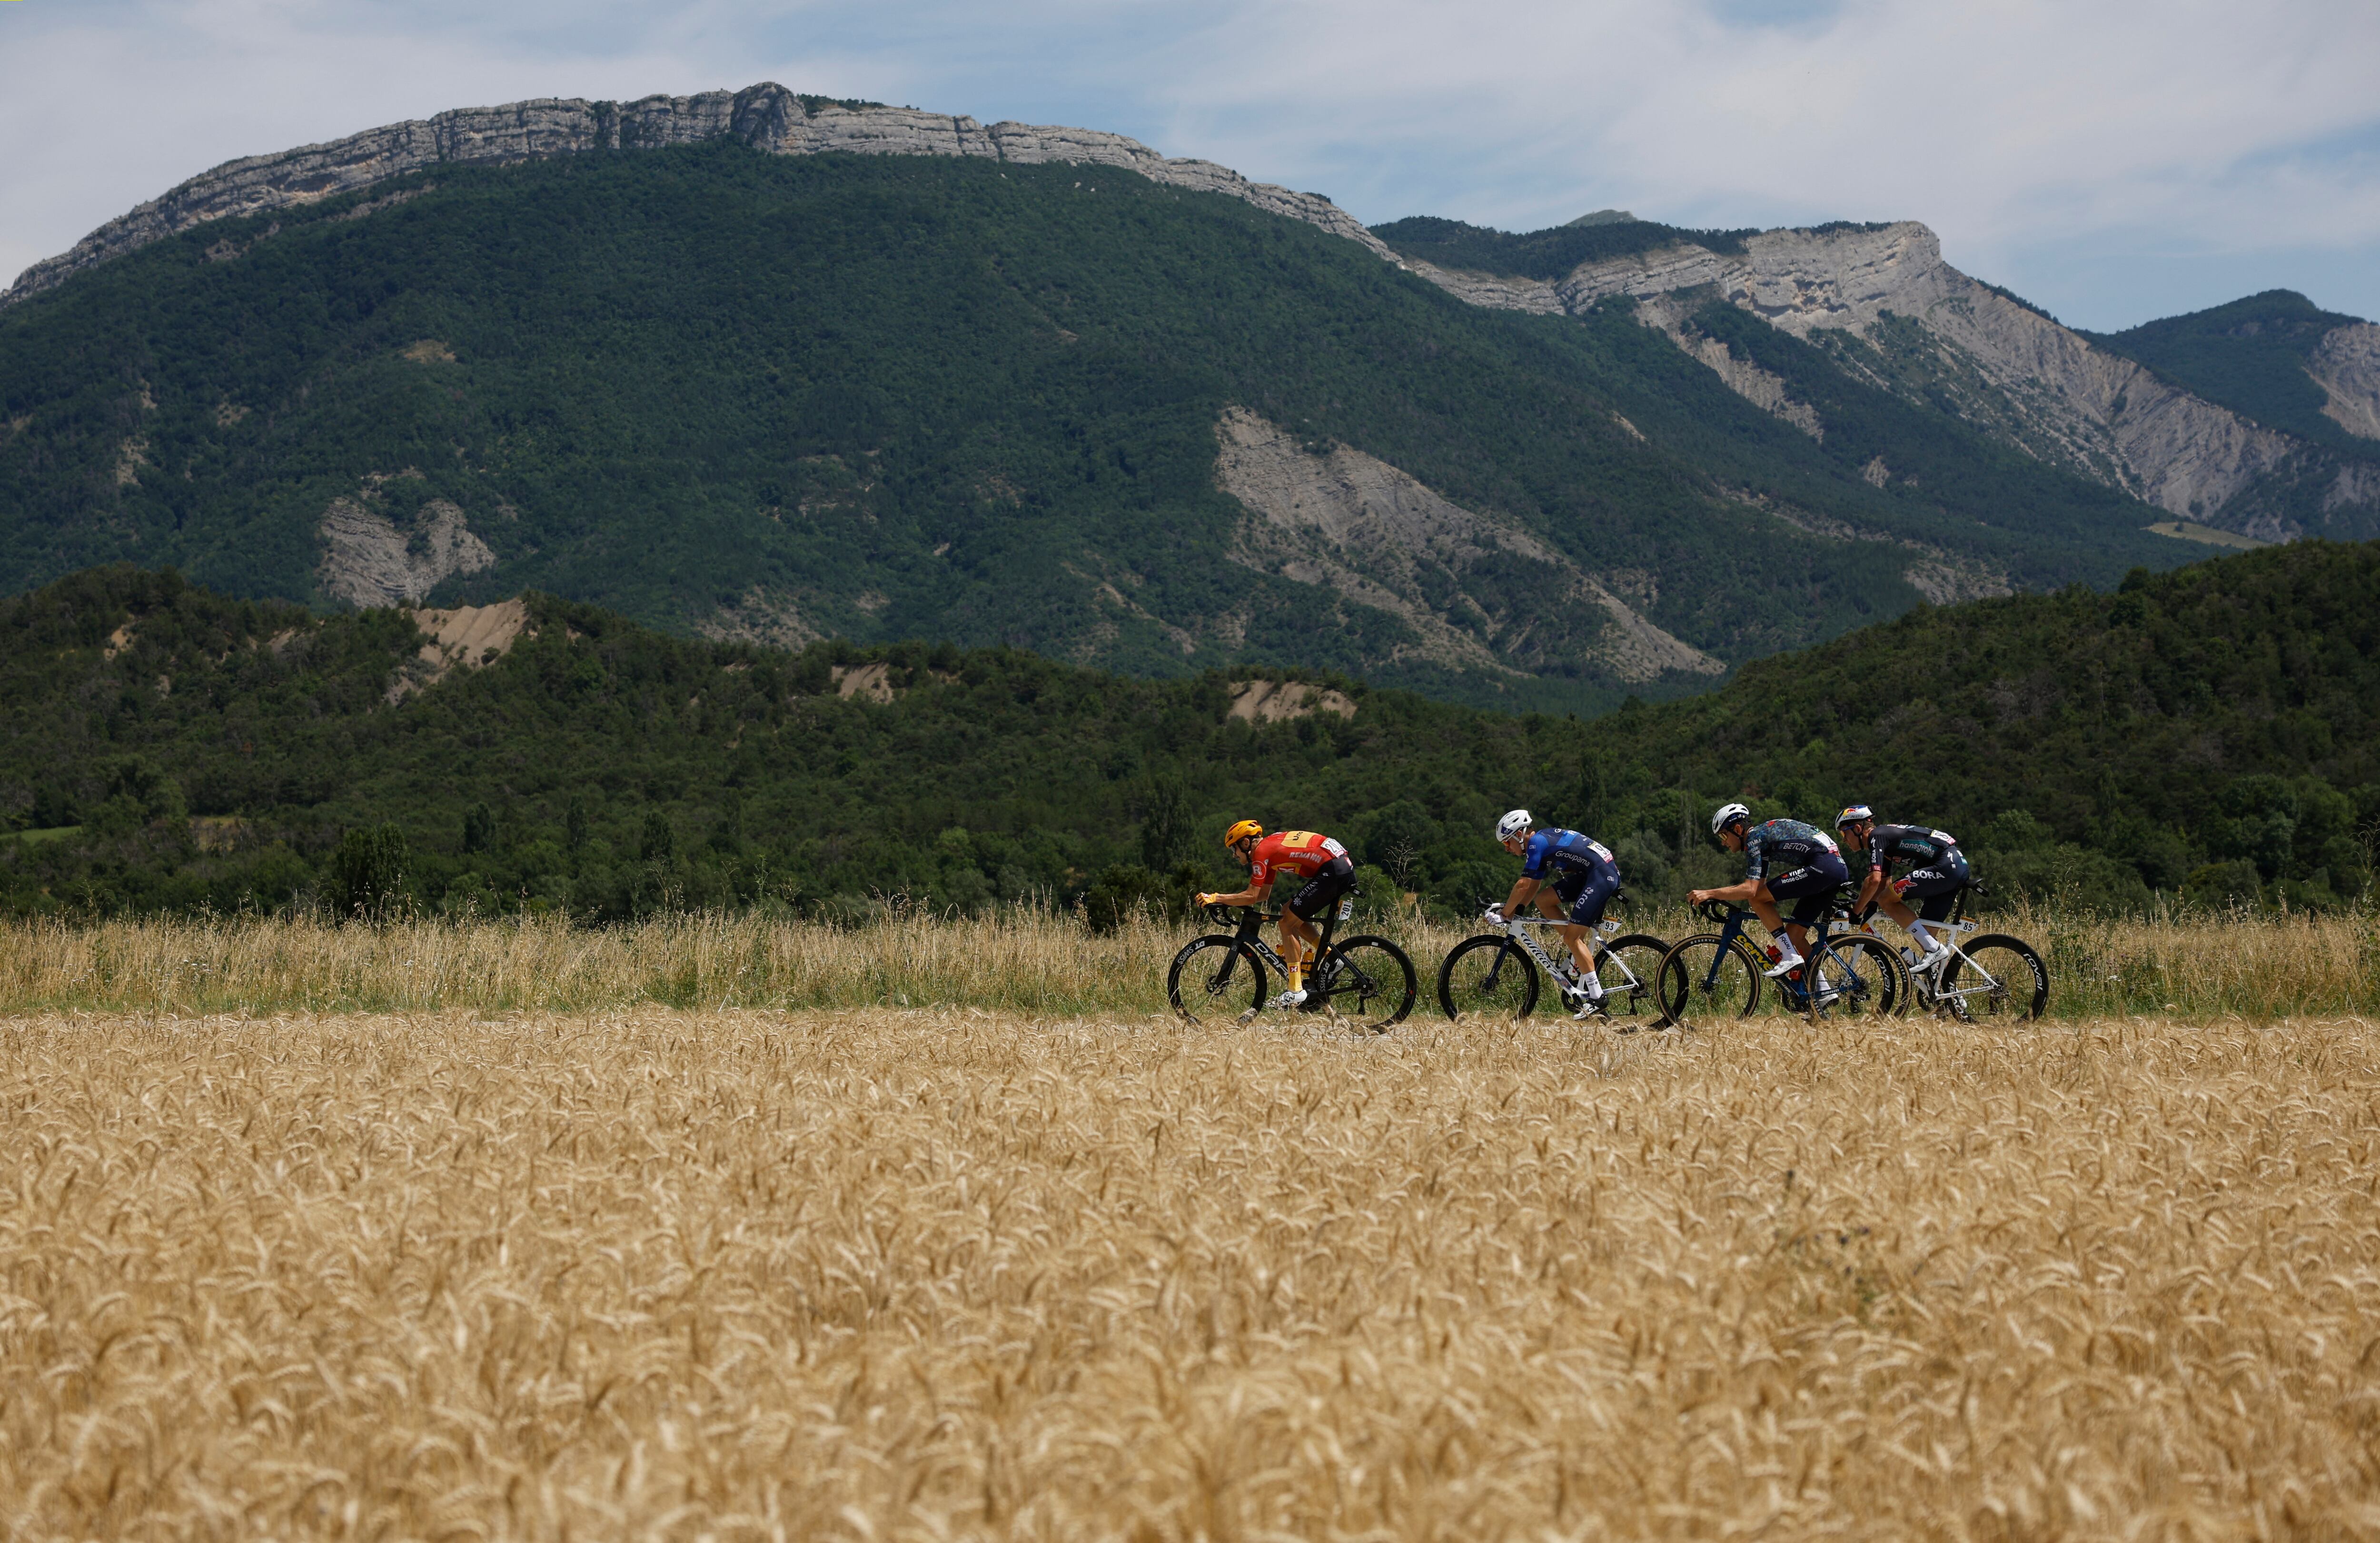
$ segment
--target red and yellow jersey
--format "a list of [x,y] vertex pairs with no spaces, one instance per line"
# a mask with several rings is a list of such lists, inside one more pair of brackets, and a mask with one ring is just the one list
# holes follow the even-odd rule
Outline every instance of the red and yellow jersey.
[[1261,840],[1253,850],[1249,887],[1261,892],[1283,873],[1310,880],[1321,868],[1346,854],[1342,845],[1334,839],[1310,832],[1278,832]]

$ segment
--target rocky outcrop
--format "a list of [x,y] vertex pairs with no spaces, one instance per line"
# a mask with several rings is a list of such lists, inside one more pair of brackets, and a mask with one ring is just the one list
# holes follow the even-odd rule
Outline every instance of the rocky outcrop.
[[467,526],[463,510],[447,500],[431,500],[405,528],[352,498],[338,498],[328,506],[318,529],[324,549],[315,576],[321,593],[362,607],[415,603],[448,576],[483,571],[496,563],[494,553]]
[[1687,309],[1663,295],[1640,306],[1640,320],[1662,332],[1675,346],[1714,371],[1729,388],[1765,411],[1794,426],[1815,440],[1824,441],[1824,425],[1814,407],[1791,397],[1783,378],[1734,353],[1725,341],[1711,336],[1691,324]]
[[1319,711],[1351,720],[1356,715],[1356,704],[1342,692],[1304,683],[1255,679],[1242,682],[1232,688],[1226,716],[1260,724],[1307,717]]
[[1249,567],[1335,590],[1350,601],[1395,614],[1415,631],[1420,656],[1447,666],[1517,674],[1505,649],[1491,648],[1475,627],[1458,626],[1447,618],[1457,608],[1492,614],[1499,607],[1494,585],[1475,572],[1516,558],[1563,579],[1562,601],[1600,610],[1603,619],[1589,651],[1620,679],[1639,683],[1672,672],[1719,674],[1726,665],[1657,626],[1613,593],[1610,588],[1529,534],[1458,506],[1397,468],[1342,443],[1309,446],[1293,434],[1243,408],[1228,408],[1218,424],[1218,482],[1253,515],[1234,558]]
[[2380,442],[2380,326],[2366,322],[2336,328],[2325,335],[2309,360],[2308,371],[2328,395],[2324,414],[2352,434]]
[[1399,260],[1355,220],[1322,196],[1250,181],[1229,168],[1196,159],[1170,160],[1131,139],[1092,130],[1004,122],[986,126],[970,117],[802,96],[771,82],[735,91],[713,91],[683,98],[654,96],[626,103],[573,99],[546,99],[452,112],[370,130],[337,141],[226,163],[99,227],[64,254],[35,263],[0,299],[5,305],[49,287],[85,268],[211,221],[309,204],[410,173],[446,164],[516,162],[602,150],[637,149],[735,138],[771,153],[924,154],[982,158],[1025,164],[1057,163],[1117,167],[1170,186],[1224,194],[1356,241],[1391,262]]

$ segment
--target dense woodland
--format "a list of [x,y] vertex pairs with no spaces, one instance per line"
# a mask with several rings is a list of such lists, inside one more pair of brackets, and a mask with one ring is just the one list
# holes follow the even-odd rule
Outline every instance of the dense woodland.
[[[457,505],[499,562],[432,592],[435,604],[545,590],[682,634],[727,623],[873,643],[921,636],[1013,646],[1135,674],[1185,678],[1251,662],[1337,670],[1451,700],[1585,713],[1704,682],[1619,682],[1596,662],[1594,626],[1547,652],[1545,573],[1511,574],[1427,601],[1508,669],[1432,664],[1402,618],[1233,558],[1245,512],[1215,486],[1216,421],[1231,405],[1382,457],[1466,507],[1511,520],[1597,574],[1621,575],[1657,624],[1733,664],[1888,617],[1920,601],[1905,576],[1913,544],[2037,589],[2189,560],[2199,549],[2143,532],[2155,510],[1998,447],[1950,411],[1911,407],[1779,334],[1746,342],[1827,379],[1824,443],[1755,408],[1617,304],[1583,320],[1480,310],[1306,224],[1112,170],[895,156],[777,157],[725,143],[424,173],[306,208],[214,223],[103,264],[0,313],[0,589],[17,591],[101,562],[172,565],[222,593],[317,604],[318,524],[342,497],[404,526],[439,499]],[[1639,223],[1461,241],[1512,243],[1535,263],[1661,235]],[[1912,473],[1874,487],[1863,473],[1876,456]]]
[[[420,642],[407,612],[322,617],[285,604],[225,599],[168,574],[103,567],[0,604],[0,893],[16,912],[220,911],[316,904],[338,911],[558,909],[594,921],[676,907],[768,904],[844,916],[888,896],[961,910],[1032,898],[1108,913],[1141,898],[1164,905],[1224,876],[1214,838],[1231,816],[1328,830],[1356,848],[1374,905],[1408,891],[1451,910],[1510,884],[1491,821],[1517,803],[1613,844],[1633,891],[1658,898],[1730,873],[1704,823],[1723,796],[1821,822],[1849,798],[1960,833],[1997,892],[2122,910],[2157,902],[2336,905],[2366,891],[2380,805],[2380,545],[2307,542],[2130,578],[2112,595],[2084,589],[1918,611],[1812,650],[1751,664],[1714,695],[1597,717],[1495,714],[1333,677],[1356,710],[1259,726],[1230,717],[1230,672],[1161,682],[1113,676],[1005,648],[820,643],[796,653],[674,638],[581,603],[531,596],[531,629],[503,656],[391,699]],[[888,665],[890,704],[838,695],[838,668]]]

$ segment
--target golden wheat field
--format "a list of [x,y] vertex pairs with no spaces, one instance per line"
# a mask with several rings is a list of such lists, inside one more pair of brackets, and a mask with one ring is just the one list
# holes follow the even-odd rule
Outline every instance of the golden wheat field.
[[220,1015],[46,1011],[6,1021],[0,1054],[0,1514],[11,1537],[828,1538],[2344,1537],[2380,1534],[2380,1033],[2366,1018],[2103,1018],[1985,1032],[1917,1022],[1838,1034],[1776,1018],[1694,1036],[1418,1021],[1380,1038],[1273,1024],[1192,1030],[1153,1014],[1042,1014],[979,1009],[683,1009],[636,1003],[601,1009]]

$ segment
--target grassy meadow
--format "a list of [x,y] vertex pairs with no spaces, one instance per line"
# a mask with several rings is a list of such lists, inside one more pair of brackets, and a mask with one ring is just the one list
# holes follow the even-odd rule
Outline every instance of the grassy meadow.
[[1920,1020],[1831,1031],[1775,1015],[1710,1032],[1617,1035],[1557,1020],[1450,1025],[1430,1012],[1382,1037],[1285,1017],[1194,1030],[1164,1014],[1155,982],[1182,933],[1148,924],[1093,939],[1066,917],[1021,913],[990,923],[896,915],[854,930],[712,917],[602,932],[516,924],[338,929],[298,921],[16,926],[6,939],[0,1061],[0,1535],[28,1537],[903,1539],[2353,1537],[2379,1531],[2380,1019],[2370,1014],[2370,923],[2030,923],[2080,1002],[2046,1024],[1979,1030]]

